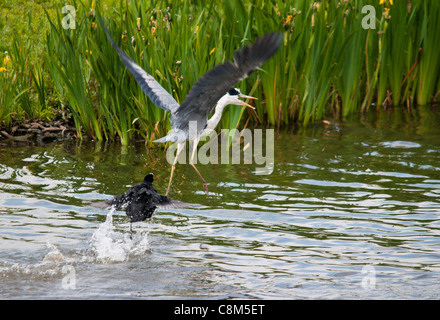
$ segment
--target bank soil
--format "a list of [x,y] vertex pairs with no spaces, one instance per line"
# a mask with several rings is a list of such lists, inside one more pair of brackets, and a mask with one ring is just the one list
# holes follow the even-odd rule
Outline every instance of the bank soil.
[[76,129],[69,121],[61,120],[46,121],[38,120],[27,120],[23,122],[15,124],[9,128],[0,127],[0,141],[17,141],[15,142],[24,141],[22,142],[30,141],[28,142],[35,141],[41,143],[48,142],[59,139],[72,139],[76,137]]

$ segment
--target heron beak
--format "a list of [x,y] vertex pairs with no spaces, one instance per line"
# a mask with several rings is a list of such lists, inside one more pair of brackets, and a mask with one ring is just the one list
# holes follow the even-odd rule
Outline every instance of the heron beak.
[[238,96],[239,98],[248,99],[252,99],[259,100],[255,97],[244,95],[240,93]]
[[[250,96],[244,95],[240,93],[238,96],[239,98],[246,99],[256,99],[257,101],[257,98]],[[243,105],[248,107],[252,109],[256,109],[254,107],[247,103],[243,101],[240,101],[240,105]]]

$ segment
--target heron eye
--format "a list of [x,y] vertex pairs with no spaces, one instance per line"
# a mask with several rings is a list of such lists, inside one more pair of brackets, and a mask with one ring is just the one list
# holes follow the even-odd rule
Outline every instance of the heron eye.
[[238,95],[239,93],[239,91],[237,89],[233,88],[232,88],[227,92],[231,95]]

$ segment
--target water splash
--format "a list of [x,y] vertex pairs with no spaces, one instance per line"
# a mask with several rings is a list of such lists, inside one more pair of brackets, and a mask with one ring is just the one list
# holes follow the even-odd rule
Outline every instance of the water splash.
[[103,263],[110,263],[127,261],[130,256],[142,255],[147,252],[150,248],[148,240],[148,233],[136,233],[131,237],[129,232],[121,232],[117,231],[113,223],[113,214],[115,210],[113,207],[110,212],[107,214],[106,221],[99,226],[92,235],[90,243],[90,247],[92,251],[96,256],[96,261]]
[[19,279],[23,280],[30,279],[38,281],[39,280],[60,275],[62,270],[62,263],[68,261],[55,245],[48,241],[47,240],[46,246],[48,247],[49,251],[40,262],[32,263],[27,263],[4,261],[0,261],[0,277],[4,279]]
[[57,247],[48,241],[47,240],[46,246],[48,247],[49,251],[45,256],[42,261],[43,263],[48,262],[65,262],[66,259],[65,258],[63,254],[59,251]]

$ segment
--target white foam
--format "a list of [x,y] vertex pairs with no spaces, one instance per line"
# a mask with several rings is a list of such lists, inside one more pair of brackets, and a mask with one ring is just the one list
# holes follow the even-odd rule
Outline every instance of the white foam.
[[65,257],[63,255],[58,249],[57,247],[48,241],[47,242],[46,244],[49,250],[49,251],[44,257],[42,262],[63,262],[65,261]]
[[62,262],[66,262],[66,259],[63,254],[59,251],[57,247],[48,241],[46,244],[49,250],[49,251],[40,262],[27,264],[27,263],[0,261],[0,277],[11,279],[25,279],[30,278],[34,280],[38,280],[47,277],[56,276],[61,273],[61,268]]
[[96,256],[96,261],[103,263],[122,262],[128,260],[129,256],[143,254],[150,249],[148,239],[148,234],[146,233],[133,234],[132,239],[128,230],[125,232],[118,232],[113,224],[113,217],[114,207],[108,214],[105,222],[101,223],[97,230],[96,229],[91,238],[90,247]]

